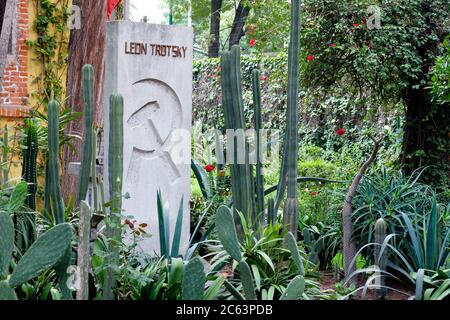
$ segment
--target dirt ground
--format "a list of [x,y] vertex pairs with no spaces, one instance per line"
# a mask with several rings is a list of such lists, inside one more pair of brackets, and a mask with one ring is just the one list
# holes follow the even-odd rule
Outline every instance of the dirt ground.
[[[409,297],[414,295],[414,291],[413,289],[402,284],[397,282],[386,280],[386,285],[396,290],[388,290],[385,300],[408,300]],[[335,273],[332,271],[321,271],[319,281],[323,290],[332,289],[334,290],[336,283],[339,283],[341,279],[337,279]],[[360,290],[352,297],[349,299],[360,300],[376,300],[376,293],[374,289],[369,289],[365,297],[362,297],[362,290]],[[360,278],[357,279],[357,283],[356,287],[363,287],[365,283],[366,279]],[[407,295],[403,294],[397,291],[399,291],[407,293]]]

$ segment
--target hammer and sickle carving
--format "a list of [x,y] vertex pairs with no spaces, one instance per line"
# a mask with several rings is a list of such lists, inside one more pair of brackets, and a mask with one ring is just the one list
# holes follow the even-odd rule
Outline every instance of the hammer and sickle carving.
[[140,107],[127,119],[127,124],[131,130],[133,139],[133,149],[126,177],[126,183],[130,185],[136,184],[139,178],[139,173],[142,160],[151,160],[159,157],[168,168],[168,173],[170,182],[175,182],[181,175],[169,152],[173,138],[173,131],[181,126],[182,122],[182,108],[181,103],[175,91],[166,83],[156,79],[144,79],[136,82],[132,86],[132,94],[138,101],[135,103]]

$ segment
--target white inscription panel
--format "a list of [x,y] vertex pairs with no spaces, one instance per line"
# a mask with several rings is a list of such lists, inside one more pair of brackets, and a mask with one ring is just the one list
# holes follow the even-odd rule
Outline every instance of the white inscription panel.
[[[134,216],[138,223],[148,224],[147,231],[152,237],[140,244],[147,253],[159,253],[159,234],[157,208],[157,191],[161,190],[162,196],[170,216],[170,229],[172,238],[180,202],[184,195],[183,232],[181,246],[181,254],[187,247],[189,236],[190,161],[192,102],[192,78],[193,32],[191,27],[158,25],[123,21],[107,22],[107,43],[105,61],[105,159],[108,159],[109,111],[109,95],[114,92],[122,94],[124,98],[124,151],[123,194],[129,193],[130,198],[123,200],[124,215]],[[108,168],[105,160],[105,184],[108,180]]]

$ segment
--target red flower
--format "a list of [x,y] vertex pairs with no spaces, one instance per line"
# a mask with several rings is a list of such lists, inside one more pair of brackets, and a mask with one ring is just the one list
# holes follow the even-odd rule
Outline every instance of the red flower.
[[365,24],[365,20],[361,20],[360,24],[363,25]]
[[310,194],[312,197],[316,197],[318,194],[318,192],[310,192]]
[[314,55],[308,55],[307,57],[307,61],[311,62],[312,61],[316,58],[315,57]]
[[337,135],[342,136],[346,133],[346,130],[343,128],[341,128],[337,130],[336,133]]
[[260,78],[261,81],[267,81],[268,80],[268,76],[266,75],[261,75]]
[[356,28],[360,25],[357,23],[355,23],[353,24],[354,28]]
[[332,47],[336,47],[337,46],[336,43],[332,43],[328,46]]
[[249,46],[253,47],[256,43],[256,40],[252,38],[251,40],[250,38],[249,45]]
[[208,173],[213,171],[215,168],[215,166],[211,164],[209,164],[204,167],[206,171],[207,173],[208,171]]

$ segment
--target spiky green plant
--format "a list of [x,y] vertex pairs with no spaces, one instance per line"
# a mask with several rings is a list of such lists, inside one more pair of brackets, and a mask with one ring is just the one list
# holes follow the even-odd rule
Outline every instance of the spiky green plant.
[[170,225],[168,212],[164,209],[164,204],[160,190],[157,193],[157,207],[158,215],[159,233],[160,249],[160,253],[162,257],[178,257],[179,253],[181,240],[184,205],[184,196],[181,198],[179,207],[177,217],[175,228],[172,241],[170,239]]
[[49,202],[49,209],[54,219],[57,224],[64,223],[65,219],[65,212],[60,186],[60,176],[59,153],[59,103],[53,100],[48,104],[48,171],[46,177],[47,181],[46,182]]
[[89,180],[91,176],[91,170],[92,166],[91,163],[93,158],[92,154],[94,153],[93,137],[94,131],[93,127],[94,105],[94,70],[92,65],[84,65],[82,71],[82,89],[84,101],[84,135],[82,151],[81,171],[80,172],[77,199],[77,204],[86,199],[88,188]]
[[[225,281],[224,284],[228,291],[237,299],[256,300],[257,296],[255,285],[255,279],[244,255],[241,251],[241,246],[238,239],[233,217],[231,209],[225,206],[221,206],[216,213],[216,229],[218,237],[222,245],[227,252],[237,263],[239,271],[240,280],[242,284],[244,295],[241,294],[229,281]],[[281,299],[301,299],[305,288],[304,269],[302,260],[298,253],[298,249],[293,235],[289,233],[287,240],[289,244],[290,249],[294,256],[294,261],[299,271],[299,275],[292,279],[285,291],[281,294]],[[268,259],[265,253],[260,253]]]
[[26,200],[25,205],[32,210],[36,210],[36,202],[37,180],[37,173],[36,168],[37,164],[38,144],[38,137],[37,126],[34,120],[27,119],[25,122],[25,129],[24,148],[22,152],[23,157],[22,174],[22,178],[28,185],[28,195]]

